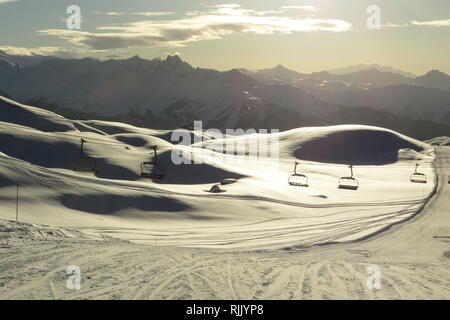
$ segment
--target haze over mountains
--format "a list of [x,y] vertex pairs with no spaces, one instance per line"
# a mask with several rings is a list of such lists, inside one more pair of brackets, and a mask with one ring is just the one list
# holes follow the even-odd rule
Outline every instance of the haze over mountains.
[[[269,83],[285,83],[300,87],[317,87],[322,89],[341,90],[345,90],[358,88],[365,89],[373,88],[391,85],[396,85],[403,84],[450,90],[450,76],[437,70],[433,70],[419,77],[414,77],[408,76],[408,73],[388,67],[380,67],[376,65],[361,65],[338,69],[335,73],[333,70],[327,71],[315,72],[307,74],[288,69],[281,64],[271,69],[254,70],[240,69],[240,71],[257,79],[262,82]],[[356,70],[346,73],[342,70]]]
[[373,68],[383,72],[388,72],[401,75],[410,78],[415,78],[418,76],[417,75],[387,66],[381,66],[377,64],[357,64],[359,65],[355,65],[339,68],[328,70],[327,71],[333,74],[345,74],[352,73],[369,69],[373,69]]
[[425,75],[414,78],[410,74],[390,68],[371,65],[366,69],[362,66],[348,67],[355,72],[344,73],[345,69],[304,74],[286,68],[281,65],[274,68],[255,71],[236,69],[224,72],[210,69],[195,68],[177,56],[168,56],[165,60],[158,59],[148,60],[135,56],[129,59],[99,61],[94,59],[62,59],[40,56],[10,56],[0,51],[0,92],[17,100],[48,108],[67,116],[123,121],[138,125],[156,128],[174,128],[190,125],[195,120],[203,120],[204,128],[275,128],[284,130],[302,126],[327,125],[352,123],[381,126],[423,139],[450,134],[450,76],[434,70]]

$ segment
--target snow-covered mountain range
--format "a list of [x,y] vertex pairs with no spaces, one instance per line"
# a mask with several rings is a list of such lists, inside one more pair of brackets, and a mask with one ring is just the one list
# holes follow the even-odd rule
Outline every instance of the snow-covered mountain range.
[[[39,56],[21,59],[0,52],[0,89],[2,93],[19,101],[46,107],[51,104],[59,106],[60,112],[67,116],[67,110],[82,112],[92,118],[125,121],[150,127],[173,128],[190,125],[195,120],[203,120],[204,127],[225,128],[277,128],[282,130],[303,126],[354,123],[373,125],[390,124],[389,128],[420,138],[429,138],[440,135],[446,135],[450,130],[447,125],[450,114],[450,91],[425,87],[426,84],[442,86],[444,74],[432,72],[426,76],[413,79],[397,73],[381,71],[376,68],[345,74],[333,74],[327,71],[303,75],[280,65],[274,68],[255,71],[236,69],[224,72],[210,69],[195,68],[177,56],[169,56],[165,59],[146,60],[137,56],[127,59],[102,61],[88,58],[80,59],[59,59]],[[419,82],[421,90],[415,90]],[[422,120],[440,123],[436,125]],[[436,75],[442,80],[433,80]],[[420,91],[420,100],[416,97]]]

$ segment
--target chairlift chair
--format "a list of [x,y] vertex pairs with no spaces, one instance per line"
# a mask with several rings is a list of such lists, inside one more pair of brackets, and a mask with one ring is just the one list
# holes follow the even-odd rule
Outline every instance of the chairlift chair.
[[157,146],[153,146],[154,153],[154,157],[152,161],[150,162],[143,162],[141,165],[141,177],[146,178],[162,180],[164,178],[165,172],[164,174],[164,170],[157,162],[157,154],[156,152]]
[[425,174],[421,173],[418,172],[418,168],[419,164],[416,163],[415,170],[415,171],[410,177],[410,181],[413,183],[427,183],[427,178]]
[[141,164],[141,177],[146,178],[162,180],[164,177],[164,170],[158,164],[150,162],[145,162]]
[[299,164],[299,162],[295,161],[294,174],[290,175],[288,181],[289,185],[303,187],[309,187],[308,182],[308,178],[306,175],[297,173],[297,167]]
[[86,141],[87,143],[87,141],[81,138],[80,141],[81,145],[80,146],[80,155],[75,158],[74,166],[73,170],[79,172],[90,172],[92,173],[97,172],[96,161],[96,159],[92,157],[88,156],[84,154],[83,146]]
[[352,174],[348,177],[343,177],[339,178],[339,183],[338,188],[340,189],[353,190],[357,190],[359,187],[359,183],[357,179],[353,177],[353,165],[351,165],[349,166],[351,173]]

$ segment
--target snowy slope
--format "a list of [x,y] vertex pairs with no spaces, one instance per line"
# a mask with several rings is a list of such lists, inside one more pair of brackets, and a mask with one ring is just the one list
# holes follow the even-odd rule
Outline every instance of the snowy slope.
[[441,136],[443,137],[438,137],[425,141],[428,143],[432,145],[443,146],[450,146],[450,137],[446,136]]
[[[302,299],[368,299],[372,300],[425,299],[448,299],[450,295],[450,253],[448,245],[448,237],[450,233],[450,221],[448,213],[450,189],[445,180],[449,173],[450,147],[439,147],[436,151],[436,168],[439,175],[439,185],[435,195],[416,217],[405,223],[398,224],[374,237],[357,242],[288,250],[239,250],[235,247],[231,250],[205,250],[193,248],[164,247],[160,237],[155,237],[153,245],[113,241],[100,233],[98,239],[108,241],[93,241],[78,231],[33,224],[9,222],[0,220],[0,256],[2,260],[0,298],[5,299]],[[82,273],[81,290],[66,290],[66,268],[70,265],[80,266]],[[370,290],[367,286],[368,268],[378,267],[381,273],[381,290]]]
[[[275,134],[258,134],[205,141],[188,146],[177,145],[170,138],[172,131],[143,129],[124,124],[95,121],[71,121],[52,113],[0,98],[0,219],[13,219],[15,215],[16,181],[20,184],[20,219],[25,222],[77,228],[92,234],[101,233],[143,243],[153,243],[156,237],[162,245],[219,248],[239,247],[246,248],[278,248],[354,240],[378,232],[391,224],[400,222],[413,216],[422,206],[434,188],[433,149],[429,145],[381,128],[361,126],[349,126],[302,128]],[[156,144],[159,148],[158,158],[166,173],[164,180],[158,182],[140,178],[140,164],[151,157],[151,146]],[[79,152],[80,138],[86,139],[85,152],[96,159],[98,172],[81,174],[71,170]],[[279,138],[278,159],[255,157],[245,145],[249,140],[269,147]],[[289,187],[287,180],[292,171],[295,158],[301,161],[300,170],[309,176],[310,188]],[[348,164],[355,164],[354,170],[360,184],[359,191],[337,189],[338,177],[349,175]],[[171,160],[172,151],[188,156],[203,156],[203,164],[189,164],[175,165]],[[409,177],[416,163],[420,164],[420,171],[428,175],[428,184],[410,184]],[[216,145],[237,144],[237,155],[219,154]],[[238,182],[221,186],[223,193],[209,193],[211,186],[231,177]],[[197,137],[211,137],[210,132],[190,132]]]

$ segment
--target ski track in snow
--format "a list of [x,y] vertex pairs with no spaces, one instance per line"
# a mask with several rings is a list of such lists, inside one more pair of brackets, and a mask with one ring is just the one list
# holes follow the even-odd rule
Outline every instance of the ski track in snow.
[[[223,299],[446,299],[450,299],[450,262],[443,253],[450,251],[450,246],[445,237],[450,237],[450,219],[445,208],[449,208],[449,188],[446,179],[449,171],[441,168],[439,173],[440,183],[436,194],[419,214],[412,219],[372,238],[358,242],[287,251],[232,251],[146,246],[123,242],[100,241],[74,239],[44,240],[33,241],[13,238],[9,249],[0,248],[0,299]],[[66,267],[73,264],[80,265],[82,272],[82,288],[79,292],[66,289],[64,277]],[[367,273],[366,268],[373,264],[379,265],[382,273],[381,289],[372,291],[366,287]],[[450,148],[441,148],[440,152],[450,154]]]
[[[300,165],[310,179],[310,188],[291,187],[286,183],[299,146],[331,133],[364,133],[419,145],[423,143],[377,127],[347,126],[299,129],[281,133],[279,166],[273,168],[256,160],[247,162],[236,156],[234,165],[224,162],[223,156],[210,151],[206,152],[206,166],[183,168],[171,167],[163,184],[137,178],[140,163],[148,160],[148,144],[161,144],[163,163],[169,166],[168,155],[176,147],[162,138],[170,133],[105,122],[97,124],[101,129],[129,133],[146,145],[137,147],[120,142],[113,136],[97,132],[84,122],[86,132],[45,132],[20,125],[0,123],[1,150],[0,155],[0,271],[0,299],[431,299],[450,299],[450,248],[449,187],[450,147],[438,147],[435,155],[429,148],[423,153],[403,149],[406,157],[378,166],[354,166],[361,186],[357,192],[337,189],[337,179],[348,173],[345,165],[326,165],[317,162]],[[103,143],[87,143],[87,150],[101,160],[107,177],[79,174],[68,170],[72,160],[66,156],[78,151],[76,136]],[[48,124],[49,128],[76,128],[76,123],[48,112],[7,101],[6,107],[26,114],[31,124]],[[81,266],[82,290],[66,289],[66,268],[71,265]],[[382,275],[382,290],[367,289],[367,266],[378,265]],[[423,185],[409,183],[409,176],[416,161],[430,182]],[[226,192],[217,194],[207,192],[212,185],[234,175],[242,176],[236,183],[222,186]],[[21,181],[20,192],[20,223],[10,221],[15,216],[16,192],[15,181]]]

